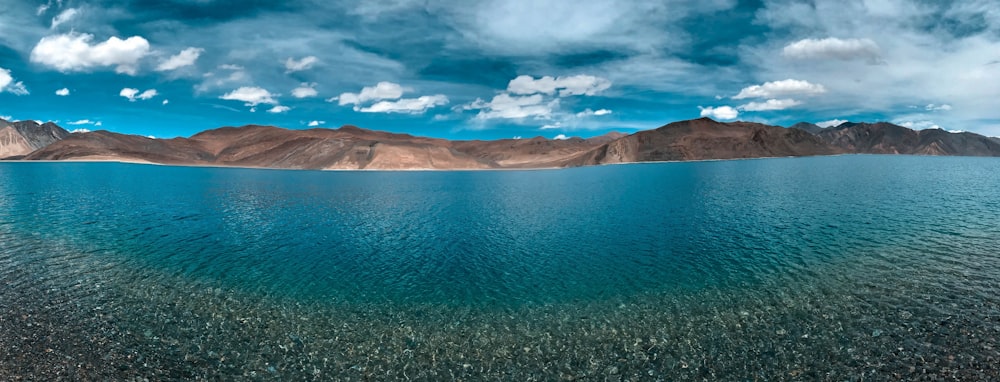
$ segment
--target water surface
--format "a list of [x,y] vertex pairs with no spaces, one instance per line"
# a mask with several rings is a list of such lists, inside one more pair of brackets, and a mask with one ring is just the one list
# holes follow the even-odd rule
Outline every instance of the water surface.
[[998,377],[1000,320],[1000,163],[997,159],[890,156],[827,157],[612,166],[546,171],[428,172],[336,172],[193,168],[100,163],[0,163],[0,330],[0,376],[104,377],[298,379],[620,379],[827,380],[960,378],[990,380]]

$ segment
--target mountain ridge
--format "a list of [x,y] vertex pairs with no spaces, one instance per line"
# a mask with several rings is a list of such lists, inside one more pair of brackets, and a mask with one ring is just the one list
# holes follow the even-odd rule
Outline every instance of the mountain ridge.
[[43,148],[70,135],[68,131],[51,122],[40,124],[35,121],[24,121],[10,122],[0,118],[0,158],[21,157],[39,149]]
[[828,128],[802,123],[788,128],[749,122],[718,122],[708,118],[669,123],[655,129],[626,134],[615,132],[586,139],[576,137],[558,140],[545,138],[485,140],[451,140],[364,129],[350,124],[334,129],[321,128],[298,130],[263,125],[230,126],[202,131],[188,138],[158,139],[101,131],[71,134],[23,157],[27,160],[108,160],[183,165],[202,165],[302,169],[364,169],[373,170],[434,169],[511,169],[572,167],[619,163],[829,155],[857,153],[892,154],[1000,156],[1000,140],[972,133],[953,133],[941,130],[914,130],[888,123],[847,123]]

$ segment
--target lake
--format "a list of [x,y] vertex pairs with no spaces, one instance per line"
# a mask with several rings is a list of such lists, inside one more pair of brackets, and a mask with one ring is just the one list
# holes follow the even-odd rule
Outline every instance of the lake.
[[106,163],[0,163],[0,378],[5,379],[185,379],[318,380],[480,380],[831,380],[932,379],[997,380],[1000,368],[1000,159],[984,158],[851,155],[847,156],[625,165],[538,171],[424,172],[336,172],[177,167]]

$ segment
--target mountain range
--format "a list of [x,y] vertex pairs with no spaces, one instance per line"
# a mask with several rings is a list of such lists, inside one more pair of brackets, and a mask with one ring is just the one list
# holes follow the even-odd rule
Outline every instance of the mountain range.
[[51,122],[40,124],[34,121],[27,121],[9,122],[0,118],[0,158],[18,158],[45,147],[70,135],[68,131]]
[[620,163],[828,155],[859,153],[933,155],[1000,156],[1000,140],[972,133],[954,133],[937,129],[917,131],[889,123],[848,123],[826,128],[803,122],[788,128],[748,122],[723,123],[703,118],[672,123],[659,128],[626,135],[615,132],[589,139],[575,138],[556,140],[546,138],[456,141],[369,130],[351,126],[334,129],[291,130],[268,126],[225,127],[202,132],[188,138],[158,139],[100,131],[70,134],[53,123],[40,124],[30,121],[10,123],[0,120],[0,158],[30,160],[77,160],[120,161],[181,165],[197,165],[303,169],[469,169],[558,168]]

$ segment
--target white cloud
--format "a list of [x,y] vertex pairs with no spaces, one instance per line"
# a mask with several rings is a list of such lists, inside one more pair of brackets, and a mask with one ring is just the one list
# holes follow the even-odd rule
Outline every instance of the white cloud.
[[[755,22],[775,30],[789,31],[793,36],[810,37],[870,38],[876,41],[881,65],[866,65],[865,58],[846,61],[835,59],[817,59],[806,62],[782,55],[782,48],[799,38],[740,46],[740,56],[755,78],[772,79],[797,78],[824,85],[830,93],[807,103],[823,110],[847,110],[853,115],[892,116],[898,120],[916,122],[930,119],[940,126],[957,126],[975,132],[996,135],[1000,129],[989,121],[1000,120],[1000,110],[995,102],[1000,96],[1000,65],[996,64],[1000,50],[1000,11],[995,0],[968,0],[942,3],[913,0],[848,1],[836,0],[762,0],[762,7],[755,12]],[[945,102],[954,108],[951,112],[924,110],[929,101]],[[893,114],[912,105],[915,115],[898,116]]]
[[326,121],[322,121],[314,120],[307,123],[309,124],[306,124],[310,127],[317,127],[322,125],[326,123]]
[[138,89],[130,88],[124,88],[120,91],[119,95],[128,99],[132,102],[136,101],[136,96],[139,92],[139,90]]
[[28,95],[29,92],[23,83],[19,81],[15,82],[10,70],[2,68],[0,68],[0,93],[5,91],[17,95]]
[[95,125],[99,122],[92,121],[88,119],[81,119],[83,120],[71,121],[73,122],[68,122],[69,125]]
[[607,109],[600,109],[595,111],[588,108],[583,111],[576,114],[577,118],[581,118],[593,116],[602,116],[612,114],[612,111]]
[[48,4],[41,4],[36,10],[36,16],[40,16],[46,12],[50,7],[50,5]]
[[782,54],[786,57],[797,59],[831,59],[847,61],[858,59],[863,59],[873,64],[881,62],[881,49],[872,39],[850,39],[826,38],[824,39],[804,39],[790,44],[784,47]]
[[934,104],[930,104],[925,107],[925,110],[930,111],[950,111],[952,110],[952,106],[948,104],[944,104],[938,105]]
[[933,121],[927,120],[919,120],[917,121],[899,121],[895,122],[897,125],[909,128],[914,130],[937,129],[943,129],[938,124]]
[[74,8],[70,8],[63,11],[51,20],[51,29],[56,29],[60,25],[71,20],[79,14],[79,10]]
[[286,73],[289,73],[306,70],[310,68],[319,62],[318,58],[314,56],[307,56],[297,60],[293,59],[295,58],[290,57],[285,61]]
[[612,82],[606,79],[594,76],[586,75],[580,75],[564,77],[557,77],[545,76],[535,80],[532,76],[522,75],[510,81],[508,85],[507,91],[512,94],[519,95],[529,95],[541,93],[548,95],[554,95],[557,91],[560,97],[579,95],[593,96],[611,87]]
[[74,129],[69,132],[71,133],[87,133],[91,132],[91,130],[84,128],[77,128],[79,129]]
[[70,90],[67,88],[62,88],[55,91],[55,94],[59,96],[66,96],[70,95]]
[[479,99],[462,108],[466,110],[481,110],[477,115],[477,119],[522,119],[526,118],[543,119],[551,119],[554,110],[559,104],[558,98],[548,103],[544,103],[544,97],[540,94],[519,97],[504,93],[496,95],[489,103]]
[[318,95],[318,93],[315,88],[316,83],[303,83],[298,87],[292,90],[291,95],[296,98],[301,98],[314,97]]
[[184,67],[193,65],[204,51],[205,49],[190,47],[183,50],[177,54],[160,63],[155,70],[158,71],[169,71],[178,69]]
[[218,67],[218,69],[229,71],[228,75],[218,75],[214,72],[203,73],[204,81],[195,87],[196,91],[201,92],[206,92],[213,89],[227,87],[234,85],[250,84],[250,76],[247,72],[244,67],[238,65],[228,64],[223,64]]
[[566,140],[570,138],[565,135],[566,134],[559,134],[552,139],[556,140]]
[[556,129],[562,128],[563,126],[562,122],[556,122],[554,123],[546,124],[540,127],[541,130],[545,130]]
[[1,117],[0,115],[0,119],[2,119],[6,121],[10,121],[14,118],[12,116],[8,115],[2,115]]
[[427,109],[448,104],[449,101],[447,97],[439,94],[440,95],[423,96],[416,98],[404,99],[400,99],[393,101],[380,101],[368,107],[362,108],[355,107],[355,110],[367,113],[398,113],[419,114],[424,113]]
[[720,120],[733,120],[739,117],[739,111],[734,108],[729,106],[709,107],[699,107],[701,110],[700,117],[709,117],[713,119]]
[[162,101],[162,105],[167,105],[169,102],[169,100],[167,99],[165,99]]
[[254,107],[259,104],[269,104],[274,105],[278,103],[275,99],[276,95],[271,93],[265,89],[258,87],[248,86],[244,86],[227,93],[220,97],[220,99],[227,100],[234,100],[244,102],[246,106],[252,107],[251,111],[255,111]]
[[747,87],[741,90],[733,99],[760,98],[775,98],[783,96],[798,95],[804,95],[809,96],[821,94],[826,92],[825,86],[819,84],[815,84],[802,80],[788,79],[780,81],[768,82],[761,85],[755,85]]
[[834,119],[826,121],[818,122],[815,124],[823,128],[835,127],[850,121],[838,119]]
[[339,106],[352,105],[357,105],[371,101],[376,101],[397,99],[401,97],[403,93],[411,90],[395,83],[382,81],[372,87],[365,87],[358,93],[350,93],[346,92],[337,97],[328,99],[329,102],[338,101]]
[[96,121],[94,124],[94,126],[101,126],[103,125],[101,121]]
[[94,35],[71,32],[69,33],[43,37],[33,49],[30,55],[30,61],[54,68],[62,72],[83,71],[97,67],[114,66],[117,73],[134,75],[138,72],[139,61],[149,53],[150,46],[147,40],[139,36],[135,36],[122,40],[117,37],[111,37],[106,41],[91,45]]
[[279,105],[277,105],[266,111],[269,113],[276,113],[274,114],[287,112],[292,109],[291,108],[287,106]]
[[153,98],[157,96],[158,94],[157,90],[155,89],[148,89],[137,96],[136,98],[143,100],[148,100]]
[[792,99],[770,99],[764,102],[751,102],[738,107],[739,110],[754,112],[755,111],[766,111],[783,110],[803,104],[802,102]]
[[144,91],[140,93],[138,89],[132,88],[124,88],[120,91],[119,96],[127,98],[130,102],[134,102],[137,100],[148,100],[153,98],[159,95],[156,89],[149,89]]

